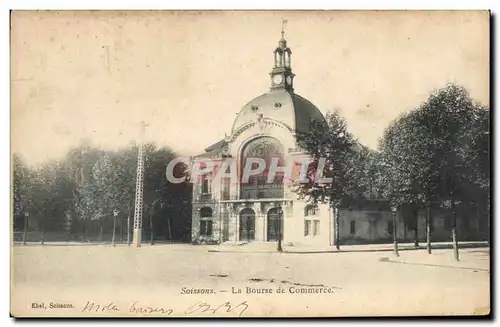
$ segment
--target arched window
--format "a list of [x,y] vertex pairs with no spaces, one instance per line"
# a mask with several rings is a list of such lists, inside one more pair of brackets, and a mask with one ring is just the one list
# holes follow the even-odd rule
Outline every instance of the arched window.
[[286,55],[285,60],[285,66],[289,68],[291,68],[291,53],[290,49],[287,48],[287,50],[285,50]]
[[222,177],[222,200],[229,200],[230,198],[230,192],[231,182],[229,177]]
[[[272,161],[277,159],[277,166],[281,167],[285,166],[284,155],[284,148],[280,141],[276,138],[264,136],[252,140],[245,145],[241,154],[241,163],[240,170],[242,173],[246,166],[247,160],[255,158],[263,159],[265,163],[265,169],[259,174],[250,176],[249,181],[243,181],[240,186],[240,198],[245,199],[278,198],[284,198],[283,178],[282,173],[278,173],[274,176],[274,183],[267,183],[269,169]],[[252,163],[252,169],[256,169],[258,164]]]
[[283,52],[280,48],[276,48],[274,52],[275,58],[275,67],[283,67],[284,65]]
[[319,210],[319,209],[317,205],[309,204],[305,206],[304,211],[304,236],[308,236],[313,237],[319,235],[320,223],[319,216],[318,218]]
[[211,193],[211,176],[210,174],[206,174],[202,176],[202,178],[201,193],[205,195]]
[[211,236],[212,234],[213,217],[212,216],[212,209],[208,207],[204,207],[200,209],[200,236]]
[[283,54],[284,60],[284,66],[288,68],[292,67],[291,66],[291,59],[290,55],[291,55],[290,51],[287,49],[286,49]]

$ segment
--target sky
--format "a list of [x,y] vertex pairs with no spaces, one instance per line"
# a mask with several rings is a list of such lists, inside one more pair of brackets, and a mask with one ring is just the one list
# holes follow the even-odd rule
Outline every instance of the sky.
[[11,22],[11,151],[20,154],[30,165],[62,157],[70,149],[85,140],[104,148],[115,149],[131,143],[139,134],[141,120],[147,124],[145,138],[162,146],[168,146],[180,155],[196,155],[229,133],[237,113],[250,100],[269,90],[274,48],[281,37],[282,19],[288,20],[285,36],[291,49],[295,92],[308,99],[323,112],[338,110],[346,120],[350,131],[366,146],[376,148],[385,128],[400,114],[417,107],[428,98],[431,91],[452,82],[465,86],[476,101],[489,107],[489,13],[485,11],[386,12],[356,11],[245,11],[175,12],[163,11],[123,12],[103,11],[31,12],[13,12]]

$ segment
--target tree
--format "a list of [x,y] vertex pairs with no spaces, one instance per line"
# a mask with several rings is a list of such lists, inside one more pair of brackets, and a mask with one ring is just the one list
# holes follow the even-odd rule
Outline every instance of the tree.
[[186,241],[191,241],[192,191],[193,183],[189,182],[189,178],[190,178],[187,164],[177,164],[173,173],[175,177],[179,177],[186,176],[186,180],[182,183],[170,183],[167,179],[164,198],[165,198],[165,202],[161,212],[166,219],[159,220],[157,224],[165,233],[165,237],[170,241],[174,239]]
[[[490,162],[490,114],[489,109],[480,105],[476,105],[474,120],[472,127],[469,131],[469,146],[470,146],[466,160],[469,162],[473,174],[474,186],[470,188],[470,192],[471,206],[481,210],[476,210],[479,219],[480,227],[487,227],[483,229],[490,230],[490,218],[491,214],[490,197],[490,169],[491,171]],[[487,216],[487,220],[482,218]],[[488,239],[489,241],[489,232]]]
[[[115,179],[115,204],[118,214],[123,213],[127,213],[127,244],[130,245],[130,223],[134,204],[135,192],[135,184],[137,161],[137,146],[131,146],[116,152],[111,155],[112,164],[116,172]],[[124,226],[120,223],[121,228]]]
[[[123,225],[121,217],[127,216],[128,243],[130,244],[130,224],[134,207],[137,161],[137,149],[136,145],[112,151],[98,149],[84,143],[68,152],[64,159],[48,162],[36,167],[28,168],[17,154],[13,156],[13,210],[15,228],[27,227],[27,222],[22,225],[22,221],[27,219],[23,212],[29,212],[32,220],[38,223],[42,244],[44,241],[45,231],[55,231],[67,226],[67,216],[72,215],[70,234],[83,231],[87,240],[89,240],[91,227],[99,223],[99,239],[102,240],[104,230],[109,230],[109,219],[113,218],[113,245],[115,240],[116,227],[120,227],[123,235]],[[173,152],[167,148],[158,148],[153,144],[147,144],[145,154],[146,167],[144,191],[145,208],[149,215],[152,242],[154,242],[155,224],[155,216],[162,214],[168,217],[168,232],[172,235],[172,226],[180,231],[185,227],[186,217],[190,217],[191,192],[189,183],[177,184],[168,183],[165,176],[166,165],[174,156]],[[164,222],[159,221],[159,226]],[[176,167],[182,170],[186,168]]]
[[45,230],[59,231],[66,227],[66,214],[72,207],[72,196],[74,185],[65,163],[58,160],[46,163],[37,167],[28,168],[21,160],[18,155],[13,155],[13,186],[14,224],[16,228],[21,218],[24,218],[23,228],[25,241],[27,236],[28,215],[37,222],[42,244],[44,243]]
[[97,201],[95,194],[95,187],[91,181],[85,180],[80,180],[77,184],[75,191],[74,198],[74,205],[75,211],[79,216],[79,220],[83,222],[85,238],[89,242],[89,228],[90,222],[94,220],[98,215],[99,213]]
[[[104,154],[95,164],[92,171],[94,186],[94,194],[97,211],[93,219],[98,219],[99,223],[99,240],[102,242],[103,227],[104,219],[112,215],[117,206],[116,204],[117,184],[115,183],[116,177],[116,171],[112,166],[111,159],[108,154]],[[115,215],[112,216],[116,219]]]
[[31,205],[30,188],[31,184],[31,172],[24,164],[19,156],[14,154],[13,159],[13,200],[13,229],[16,230],[19,226],[19,221],[23,218],[23,244],[26,245],[28,226],[29,209]]
[[[356,176],[356,165],[353,165],[353,160],[359,154],[355,151],[357,145],[351,134],[347,130],[347,126],[345,120],[340,116],[338,112],[327,113],[325,121],[319,121],[315,120],[311,121],[309,131],[302,133],[298,133],[297,138],[298,143],[310,155],[314,162],[309,165],[307,175],[307,183],[301,183],[296,185],[296,191],[299,197],[307,199],[307,201],[314,204],[321,203],[328,203],[334,211],[335,239],[336,248],[340,250],[339,217],[339,207],[343,199],[353,195],[358,186],[357,181],[350,177]],[[323,178],[332,178],[332,183],[320,183],[316,178],[316,174],[320,160],[325,160],[325,168],[323,174]]]
[[402,116],[392,123],[386,131],[381,142],[382,159],[386,186],[384,192],[391,202],[395,204],[414,204],[427,207],[427,250],[431,254],[432,206],[442,206],[445,201],[451,201],[452,219],[452,230],[456,256],[458,260],[458,243],[456,235],[456,214],[455,205],[457,201],[470,201],[470,190],[477,182],[471,162],[471,153],[478,153],[473,144],[470,132],[473,128],[478,106],[471,99],[465,88],[451,84],[432,93],[427,101],[417,109]]
[[490,164],[490,113],[488,109],[480,105],[476,105],[474,109],[474,119],[470,130],[469,137],[470,150],[468,154],[468,160],[470,160],[470,164],[475,174],[475,179],[486,195],[489,195],[490,187],[490,173],[491,169]]
[[82,212],[91,220],[95,220],[99,221],[99,238],[102,242],[103,225],[107,217],[113,217],[113,235],[112,240],[113,246],[115,241],[116,225],[116,221],[120,212],[128,212],[129,218],[133,207],[133,200],[135,193],[135,168],[136,164],[134,156],[132,156],[133,148],[132,151],[128,150],[124,150],[117,152],[109,152],[105,153],[97,160],[92,169],[92,174],[90,180],[81,184],[80,191],[81,203],[80,207]]
[[[430,181],[433,176],[432,165],[427,146],[428,142],[428,137],[426,137],[426,131],[419,125],[414,111],[403,115],[391,123],[385,131],[380,143],[380,166],[382,170],[382,193],[384,198],[388,199],[391,205],[400,208],[404,205],[409,205],[417,208],[428,206],[434,193]],[[418,246],[418,223],[416,220],[413,225],[414,231],[415,242]],[[430,242],[431,222],[431,217],[426,218],[428,239]],[[413,216],[417,220],[417,214]]]
[[347,157],[348,163],[348,175],[351,181],[351,196],[355,198],[378,199],[382,199],[382,185],[383,179],[381,165],[381,154],[378,152],[361,145],[357,143],[357,146],[353,147]]
[[150,235],[150,241],[153,246],[155,239],[155,229],[154,218],[158,211],[166,206],[168,199],[167,195],[168,191],[167,188],[173,184],[168,183],[166,177],[166,169],[168,162],[174,158],[174,153],[168,148],[158,148],[150,143],[145,145],[145,167],[144,190],[144,201],[146,212],[148,212]]
[[66,230],[67,227],[72,228],[68,226],[67,215],[70,215],[73,210],[73,194],[76,186],[76,182],[73,178],[71,169],[64,160],[58,160],[51,166],[54,171],[54,179],[53,188],[51,192],[52,200],[52,207],[50,213],[50,225],[48,225],[49,229],[55,231]]
[[470,153],[474,146],[469,146],[474,137],[469,133],[473,128],[478,105],[473,102],[465,88],[454,84],[450,84],[445,87],[434,92],[418,112],[419,121],[428,131],[435,144],[433,150],[434,166],[439,177],[435,181],[438,201],[442,203],[446,201],[451,201],[452,221],[452,235],[455,257],[458,261],[458,242],[456,230],[456,214],[456,202],[468,201],[468,191],[477,181],[477,174],[473,172],[470,162]]
[[45,240],[45,232],[50,225],[50,220],[55,207],[57,207],[57,197],[54,196],[56,176],[56,169],[54,169],[56,165],[52,164],[46,164],[34,170],[31,180],[33,181],[30,190],[32,198],[31,200],[30,213],[33,212],[37,220],[40,234],[40,241],[43,246]]
[[95,188],[93,184],[93,168],[98,159],[103,155],[103,151],[93,147],[87,142],[84,143],[69,151],[66,157],[66,161],[71,175],[75,183],[75,187],[73,193],[73,211],[76,217],[73,221],[78,227],[78,231],[83,230],[86,240],[89,240],[89,227],[94,218],[97,213],[97,200],[94,192]]

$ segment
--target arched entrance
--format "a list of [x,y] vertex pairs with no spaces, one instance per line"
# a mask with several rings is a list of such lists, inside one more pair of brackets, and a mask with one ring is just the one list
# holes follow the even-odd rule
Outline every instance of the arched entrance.
[[281,235],[281,239],[283,239],[284,226],[283,221],[283,213],[277,208],[273,208],[268,211],[267,218],[267,241],[277,241]]
[[213,221],[212,216],[213,210],[209,207],[204,207],[200,209],[200,233],[199,231],[200,236],[208,237],[212,236],[213,226]]
[[250,241],[255,240],[255,211],[249,208],[245,208],[240,212],[239,231],[239,241]]

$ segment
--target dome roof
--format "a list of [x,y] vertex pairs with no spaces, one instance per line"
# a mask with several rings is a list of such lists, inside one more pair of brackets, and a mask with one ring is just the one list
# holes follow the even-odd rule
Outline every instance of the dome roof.
[[309,128],[311,120],[325,120],[322,114],[315,105],[306,99],[295,93],[284,90],[275,90],[261,95],[248,102],[242,109],[237,116],[232,127],[232,132],[236,131],[240,127],[248,123],[256,120],[258,114],[262,114],[264,118],[272,119],[280,122],[286,125],[293,130],[297,132],[307,132]]

